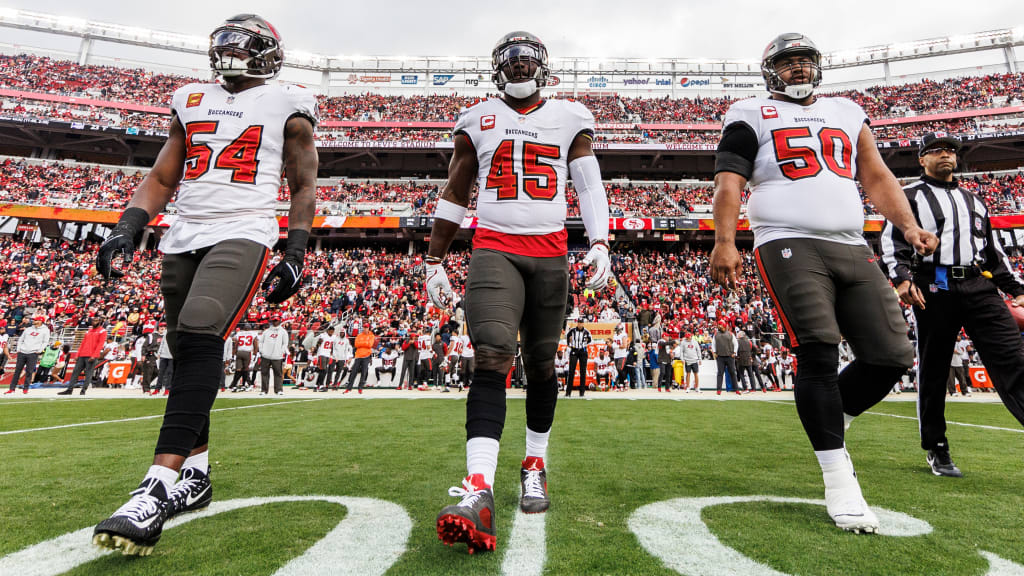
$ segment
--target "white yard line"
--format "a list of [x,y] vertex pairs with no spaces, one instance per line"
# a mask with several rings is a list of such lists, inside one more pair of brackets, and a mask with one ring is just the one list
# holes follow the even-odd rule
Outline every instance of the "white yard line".
[[30,404],[64,402],[80,402],[94,400],[96,398],[67,399],[63,399],[53,398],[55,399],[43,400],[19,401],[15,400],[7,401],[0,401],[0,406],[9,406]]
[[[947,424],[975,428],[990,430],[1024,434],[1024,429],[1009,428],[996,426],[967,423],[952,421],[947,421]],[[890,417],[900,419],[916,421],[919,419],[915,416],[908,416],[868,411],[863,413],[865,414]],[[792,406],[794,403],[790,402],[771,400],[766,400],[765,402],[784,405],[788,405]]]
[[502,576],[539,576],[543,571],[546,560],[546,513],[527,514],[517,509],[515,515],[512,531],[503,561],[502,568]]
[[[164,414],[160,414],[114,420],[87,422],[61,425],[28,429],[5,431],[0,431],[0,436],[42,431],[98,425],[163,418]],[[244,406],[218,409],[211,410],[211,413],[264,407],[271,406],[278,406],[297,403],[316,402],[326,400],[321,398],[312,399],[274,402]]]

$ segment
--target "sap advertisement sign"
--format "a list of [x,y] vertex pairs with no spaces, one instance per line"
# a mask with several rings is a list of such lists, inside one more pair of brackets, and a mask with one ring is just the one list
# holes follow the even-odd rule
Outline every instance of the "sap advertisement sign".
[[684,77],[680,79],[680,85],[685,88],[690,88],[705,87],[710,86],[711,82],[710,78],[690,78]]
[[434,74],[432,77],[432,84],[435,86],[443,86],[445,85],[454,78],[454,74]]

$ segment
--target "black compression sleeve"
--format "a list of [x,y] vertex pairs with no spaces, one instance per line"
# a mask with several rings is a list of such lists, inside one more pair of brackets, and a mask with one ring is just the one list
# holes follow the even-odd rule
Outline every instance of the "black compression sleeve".
[[750,125],[745,122],[740,121],[732,123],[725,127],[716,154],[715,174],[722,171],[734,172],[749,179],[752,173],[758,150],[758,141],[756,133]]

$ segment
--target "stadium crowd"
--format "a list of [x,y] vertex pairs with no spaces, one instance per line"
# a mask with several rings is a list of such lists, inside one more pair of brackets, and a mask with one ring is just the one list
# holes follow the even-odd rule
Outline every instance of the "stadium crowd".
[[[162,106],[168,106],[173,90],[186,83],[206,80],[192,77],[111,66],[87,65],[35,55],[0,55],[0,88]],[[1024,73],[962,77],[939,81],[927,80],[899,85],[880,85],[832,93],[854,99],[873,118],[897,117],[967,109],[981,109],[1020,102]],[[366,93],[353,95],[319,96],[321,119],[343,121],[429,121],[454,122],[462,108],[480,101],[479,97],[455,95],[423,95],[399,96]],[[656,98],[631,97],[612,94],[584,94],[576,97],[591,109],[598,123],[686,123],[719,122],[733,101],[732,97]],[[91,112],[97,121],[107,120],[125,126],[144,128],[166,126],[166,117],[135,113],[123,114],[108,110]],[[81,107],[52,106],[32,111],[26,106],[22,113],[44,114],[51,118],[83,118]],[[926,131],[922,128],[890,128],[901,133],[886,136],[898,138]],[[428,132],[414,133],[413,138],[428,138],[434,135]],[[952,123],[947,132],[962,124]],[[387,132],[370,136],[389,136]]]
[[[8,158],[0,161],[0,202],[61,207],[122,210],[143,177],[143,173],[93,165],[67,162],[36,163]],[[389,214],[406,206],[415,215],[431,215],[441,191],[442,181],[432,182],[351,180],[317,188],[318,214],[352,214],[351,204],[381,205],[370,206],[366,213]],[[612,216],[675,216],[686,215],[711,205],[713,189],[710,185],[648,184],[610,180],[606,184]],[[985,199],[993,215],[1009,214],[1024,211],[1024,174],[996,176],[986,174],[970,175],[962,178],[965,187],[977,193]],[[575,218],[580,215],[577,199],[570,183],[567,193],[568,215]],[[285,203],[290,199],[286,184],[281,189],[277,200]],[[865,213],[870,215],[878,213],[865,197]],[[470,206],[475,206],[475,193]]]

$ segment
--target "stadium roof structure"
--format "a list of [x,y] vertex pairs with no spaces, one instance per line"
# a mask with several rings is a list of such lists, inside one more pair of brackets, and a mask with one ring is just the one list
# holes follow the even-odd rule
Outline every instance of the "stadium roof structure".
[[[208,39],[204,37],[31,11],[0,7],[0,26],[82,38],[80,64],[86,61],[93,40],[205,55],[208,48]],[[823,69],[837,69],[880,64],[886,67],[893,62],[990,50],[1004,51],[1008,71],[1017,72],[1012,48],[1024,45],[1024,26],[1010,28],[907,42],[902,42],[823,54]],[[491,64],[488,56],[371,56],[352,54],[325,55],[288,49],[286,67],[329,73],[335,72],[442,72],[446,71],[489,72]],[[679,58],[616,58],[566,57],[552,59],[552,68],[556,73],[674,74],[724,75],[746,77],[760,77],[759,61],[751,59]]]

